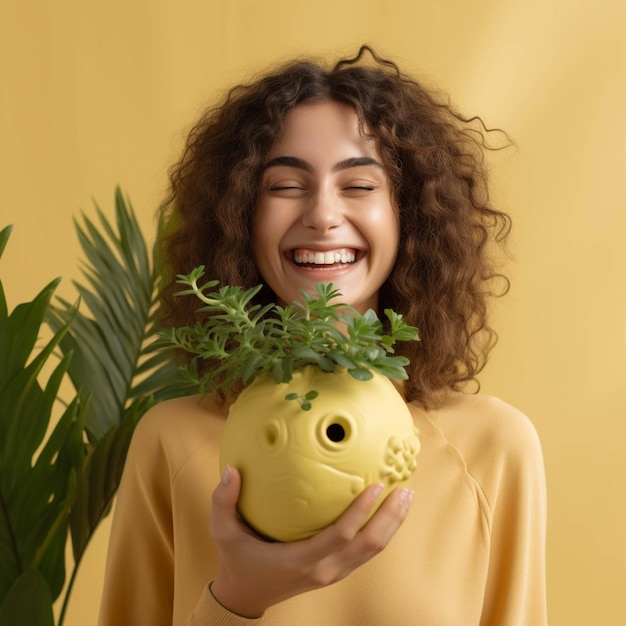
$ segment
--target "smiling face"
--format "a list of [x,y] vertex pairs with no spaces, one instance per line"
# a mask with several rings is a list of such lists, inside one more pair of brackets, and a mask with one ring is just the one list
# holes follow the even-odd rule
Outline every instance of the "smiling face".
[[399,219],[393,204],[391,186],[374,140],[360,135],[358,116],[352,108],[333,100],[319,103],[298,105],[286,116],[283,134],[267,155],[254,219],[253,242],[256,263],[263,278],[282,305],[301,298],[301,290],[312,292],[316,282],[332,283],[343,295],[342,300],[362,312],[370,308],[377,309],[379,289],[390,273],[396,258],[399,240]]

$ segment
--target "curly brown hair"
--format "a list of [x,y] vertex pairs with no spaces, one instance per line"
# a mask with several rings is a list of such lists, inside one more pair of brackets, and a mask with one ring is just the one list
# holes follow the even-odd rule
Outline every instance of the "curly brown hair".
[[[251,249],[253,212],[257,203],[264,158],[281,134],[286,113],[302,102],[332,100],[347,104],[357,112],[364,133],[374,137],[391,182],[400,218],[400,245],[396,265],[379,293],[379,309],[392,308],[404,315],[408,323],[419,327],[421,340],[398,346],[398,353],[409,357],[406,400],[433,407],[443,389],[460,389],[480,372],[497,337],[487,320],[487,298],[507,292],[508,280],[496,271],[491,255],[491,243],[504,241],[510,230],[510,217],[490,206],[485,159],[487,129],[479,118],[464,118],[447,102],[436,97],[414,79],[402,73],[396,64],[379,56],[370,46],[362,46],[355,57],[342,59],[330,67],[321,62],[306,60],[293,61],[249,84],[234,87],[219,105],[208,109],[190,133],[181,160],[170,170],[171,194],[163,207],[168,226],[160,244],[163,256],[172,272],[162,295],[165,325],[189,325],[197,321],[196,304],[189,298],[173,299],[178,288],[171,278],[174,273],[186,273],[203,264],[210,278],[246,288],[262,283]],[[263,304],[274,301],[274,293],[265,285],[257,298]],[[503,284],[498,294],[494,294],[494,281]]]

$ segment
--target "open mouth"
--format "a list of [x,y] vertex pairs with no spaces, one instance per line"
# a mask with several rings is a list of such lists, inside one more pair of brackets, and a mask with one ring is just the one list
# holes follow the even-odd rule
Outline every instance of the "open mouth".
[[346,248],[322,251],[298,248],[293,250],[293,260],[296,265],[301,266],[310,267],[331,266],[353,264],[357,259],[357,250]]

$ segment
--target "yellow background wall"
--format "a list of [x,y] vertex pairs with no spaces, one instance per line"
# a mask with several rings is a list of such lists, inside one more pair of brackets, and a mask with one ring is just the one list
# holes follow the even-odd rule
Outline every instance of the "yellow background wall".
[[[69,280],[77,277],[80,254],[70,219],[81,211],[92,212],[92,197],[111,215],[114,184],[119,183],[130,196],[150,239],[154,228],[153,214],[166,186],[166,170],[176,155],[184,132],[205,102],[230,85],[271,62],[296,53],[353,53],[360,42],[369,42],[435,86],[449,91],[460,108],[510,132],[520,147],[494,160],[495,196],[514,219],[512,291],[498,307],[497,322],[502,339],[483,377],[483,388],[518,406],[532,418],[543,441],[549,489],[548,571],[551,624],[559,626],[626,624],[626,443],[626,243],[626,5],[620,0],[367,0],[111,0],[97,3],[74,0],[1,1],[0,8],[0,227],[12,222],[15,228],[0,268],[11,307],[33,296],[51,277],[64,276],[60,294],[74,296]],[[105,523],[89,550],[77,582],[66,625],[77,626],[96,623],[108,527]]]

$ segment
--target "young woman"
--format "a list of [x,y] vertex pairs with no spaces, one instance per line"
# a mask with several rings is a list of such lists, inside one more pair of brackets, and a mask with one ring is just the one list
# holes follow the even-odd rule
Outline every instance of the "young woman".
[[[542,456],[536,432],[524,414],[497,399],[463,391],[484,364],[495,335],[486,321],[487,298],[502,281],[488,257],[489,248],[508,234],[509,218],[489,205],[483,157],[485,133],[365,46],[355,58],[341,60],[332,68],[310,61],[295,61],[250,84],[233,88],[224,102],[207,112],[191,133],[181,161],[173,171],[169,211],[176,227],[162,243],[173,273],[185,273],[202,263],[220,283],[248,287],[264,283],[258,302],[288,303],[320,281],[333,283],[357,310],[393,308],[420,329],[421,342],[399,347],[411,362],[402,390],[420,433],[422,450],[409,488],[393,491],[365,526],[361,526],[381,494],[378,485],[368,486],[334,524],[308,540],[274,544],[255,535],[236,515],[241,475],[231,466],[219,477],[220,437],[233,396],[177,399],[159,404],[141,420],[131,445],[115,512],[100,621],[102,626],[186,624],[356,625],[541,625],[546,623],[544,567],[545,489]],[[186,325],[196,318],[194,298],[173,298],[178,286],[170,284],[164,292],[164,320],[171,325]]]

